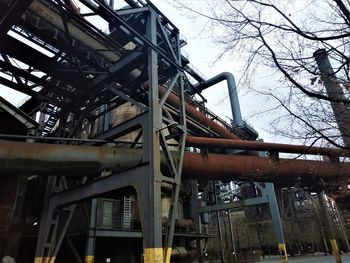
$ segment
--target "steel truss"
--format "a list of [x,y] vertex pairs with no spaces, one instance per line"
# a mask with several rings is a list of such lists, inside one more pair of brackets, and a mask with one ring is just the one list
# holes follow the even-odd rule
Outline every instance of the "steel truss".
[[[0,78],[0,83],[31,96],[31,99],[22,105],[22,109],[30,115],[40,111],[42,115],[41,136],[57,136],[67,138],[79,138],[86,127],[120,105],[128,101],[140,108],[141,114],[95,137],[112,140],[140,128],[141,132],[137,139],[142,140],[143,160],[140,165],[127,171],[100,179],[85,178],[78,183],[72,183],[68,178],[51,176],[48,181],[37,246],[35,262],[54,262],[67,230],[77,202],[129,186],[135,189],[140,210],[145,262],[170,262],[181,176],[187,129],[184,104],[184,78],[180,48],[179,30],[151,4],[141,7],[116,11],[103,1],[80,0],[81,4],[89,8],[93,14],[102,18],[109,24],[111,34],[105,34],[76,14],[62,1],[32,1],[24,0],[15,2],[1,21],[1,37],[0,50],[2,57],[0,64],[3,74]],[[169,219],[165,229],[165,241],[163,245],[160,206],[162,187],[164,182],[172,186],[172,199]],[[176,122],[168,115],[164,116],[166,98],[173,92],[178,93],[180,100]],[[169,140],[173,138],[177,140],[177,159],[170,153]],[[169,175],[162,174],[160,164],[161,153],[165,155]],[[93,260],[93,245],[88,241],[86,263]],[[158,88],[161,83],[166,87],[166,92],[160,96]],[[130,42],[134,45],[131,51],[123,47]],[[15,78],[9,79],[3,76],[8,73]],[[98,144],[94,140],[91,144]]]

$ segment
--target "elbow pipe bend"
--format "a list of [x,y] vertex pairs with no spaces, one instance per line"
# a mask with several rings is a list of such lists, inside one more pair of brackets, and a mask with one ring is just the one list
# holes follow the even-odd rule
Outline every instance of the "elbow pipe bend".
[[216,84],[222,81],[226,80],[227,82],[229,97],[231,106],[231,110],[233,119],[233,124],[237,127],[242,127],[244,126],[244,122],[242,118],[240,107],[237,90],[234,75],[228,72],[223,72],[206,81],[199,84],[195,86],[195,90],[198,92],[202,92],[203,90]]

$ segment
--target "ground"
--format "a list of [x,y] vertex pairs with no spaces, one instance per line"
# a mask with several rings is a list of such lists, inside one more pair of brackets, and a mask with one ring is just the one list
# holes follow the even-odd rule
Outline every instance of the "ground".
[[[332,263],[336,261],[332,255],[325,256],[323,255],[314,255],[312,256],[303,256],[291,257],[287,258],[290,259],[287,261],[294,263]],[[271,257],[263,259],[259,262],[269,263],[273,263],[280,262],[282,261],[277,257]],[[341,255],[342,261],[342,263],[350,263],[350,253],[346,253],[348,254],[343,254]]]

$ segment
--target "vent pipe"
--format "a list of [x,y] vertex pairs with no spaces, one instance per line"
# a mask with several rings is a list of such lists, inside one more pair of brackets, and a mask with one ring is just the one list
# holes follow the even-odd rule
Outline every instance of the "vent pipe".
[[194,87],[196,92],[201,92],[205,89],[214,85],[222,81],[226,80],[227,82],[229,96],[233,121],[234,126],[237,127],[242,127],[246,126],[242,118],[240,107],[237,90],[234,76],[230,73],[228,72],[224,72],[206,81],[199,84]]

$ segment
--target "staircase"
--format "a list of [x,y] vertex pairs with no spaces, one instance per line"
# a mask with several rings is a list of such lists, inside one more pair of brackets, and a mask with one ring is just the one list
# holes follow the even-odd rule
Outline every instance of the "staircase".
[[341,214],[337,206],[336,202],[331,199],[327,196],[325,196],[325,200],[327,209],[327,213],[328,213],[330,217],[330,221],[337,236],[341,238],[342,239],[347,250],[349,250],[350,248],[347,231],[345,227],[344,219]]
[[131,204],[131,196],[129,195],[125,195],[123,198],[123,220],[122,218],[123,229],[130,230],[131,226],[131,209],[132,211]]
[[51,104],[47,103],[46,103],[44,107],[45,108],[40,111],[48,116],[48,117],[44,122],[40,129],[41,136],[45,137],[52,133],[53,129],[55,126],[58,120],[58,116],[59,108]]

